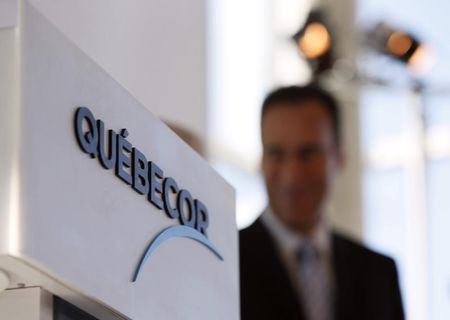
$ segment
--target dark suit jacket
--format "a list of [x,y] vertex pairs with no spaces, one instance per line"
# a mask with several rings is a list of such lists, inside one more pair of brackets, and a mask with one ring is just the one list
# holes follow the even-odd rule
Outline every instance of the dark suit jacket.
[[[404,316],[395,264],[392,259],[374,252],[334,232],[332,238],[333,266],[336,284],[335,305],[335,320],[403,320]],[[241,302],[241,320],[298,320],[305,319],[299,299],[290,282],[288,274],[271,236],[265,226],[258,219],[252,226],[240,232],[240,268]]]

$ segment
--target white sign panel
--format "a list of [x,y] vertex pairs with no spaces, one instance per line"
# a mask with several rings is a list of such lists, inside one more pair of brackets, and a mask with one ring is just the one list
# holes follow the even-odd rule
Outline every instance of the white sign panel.
[[[69,41],[30,4],[25,3],[21,29],[22,42],[19,162],[17,184],[18,204],[15,211],[0,212],[16,222],[3,226],[10,234],[7,255],[24,262],[84,296],[89,297],[129,319],[239,319],[237,232],[234,211],[234,191],[215,171],[115,81]],[[27,277],[14,270],[7,270],[13,278]],[[40,285],[39,280],[34,279],[26,285]]]
[[19,0],[0,0],[0,28],[9,28],[14,27],[17,25],[18,15],[18,6]]

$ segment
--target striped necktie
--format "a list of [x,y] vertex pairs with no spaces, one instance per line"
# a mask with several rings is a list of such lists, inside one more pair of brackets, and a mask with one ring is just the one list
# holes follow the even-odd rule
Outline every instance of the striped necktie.
[[302,305],[308,320],[331,320],[332,306],[331,289],[327,272],[327,267],[326,262],[319,253],[313,242],[309,240],[304,240],[298,252],[299,272],[301,297]]

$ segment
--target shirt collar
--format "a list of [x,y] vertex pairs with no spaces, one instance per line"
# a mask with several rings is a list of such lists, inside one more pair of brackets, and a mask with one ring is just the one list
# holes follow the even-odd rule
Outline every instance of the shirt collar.
[[[279,246],[284,250],[291,253],[295,252],[306,238],[300,234],[293,231],[288,228],[283,224],[270,207],[267,207],[262,214],[262,220],[264,224],[269,230],[269,231],[274,237]],[[313,232],[311,240],[319,252],[327,254],[331,253],[331,231],[325,217],[323,216]]]

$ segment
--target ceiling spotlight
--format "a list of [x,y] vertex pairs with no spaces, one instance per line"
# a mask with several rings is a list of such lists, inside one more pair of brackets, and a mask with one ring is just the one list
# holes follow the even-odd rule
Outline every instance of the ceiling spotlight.
[[298,39],[298,43],[299,49],[303,52],[306,57],[310,59],[314,59],[318,58],[326,53],[330,49],[331,45],[331,38],[329,33],[325,25],[319,22],[314,22],[306,26],[303,36]]
[[387,51],[393,55],[400,58],[406,57],[411,50],[414,49],[416,43],[410,36],[402,32],[395,31],[388,37],[387,44]]
[[376,49],[408,65],[412,69],[417,69],[417,66],[424,65],[426,59],[428,59],[427,49],[424,44],[411,34],[403,31],[397,30],[390,26],[384,23],[379,23],[369,35],[374,40],[373,44],[375,45]]
[[332,53],[333,40],[330,30],[320,12],[318,11],[313,11],[309,14],[308,18],[303,26],[293,37],[297,45],[299,52],[307,59],[316,75],[331,68],[333,64]]

